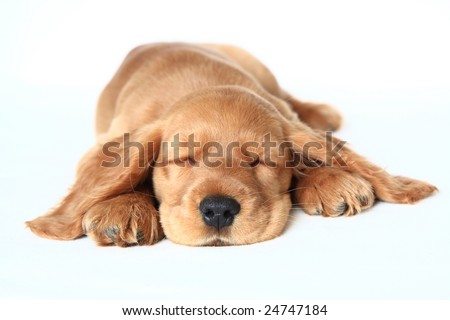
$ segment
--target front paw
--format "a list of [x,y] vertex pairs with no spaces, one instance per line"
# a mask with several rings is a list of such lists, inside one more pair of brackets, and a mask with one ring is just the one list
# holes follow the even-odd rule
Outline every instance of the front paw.
[[305,171],[305,176],[301,177],[295,192],[295,196],[299,206],[308,214],[313,215],[320,215],[334,217],[342,215],[347,216],[354,215],[372,206],[375,200],[375,196],[370,183],[357,174],[348,172],[341,169],[326,167],[320,167]]
[[123,194],[108,200],[98,203],[89,209],[83,219],[83,226],[84,232],[101,246],[114,245],[125,247],[136,245],[150,245],[155,243],[162,239],[164,235],[159,220],[157,211],[152,204],[149,195],[137,192],[135,193]]
[[390,188],[385,185],[375,185],[375,190],[379,192],[382,199],[386,201],[397,203],[405,203],[412,204],[416,202],[429,196],[438,190],[436,187],[426,182],[405,177],[400,176],[392,177],[392,185]]

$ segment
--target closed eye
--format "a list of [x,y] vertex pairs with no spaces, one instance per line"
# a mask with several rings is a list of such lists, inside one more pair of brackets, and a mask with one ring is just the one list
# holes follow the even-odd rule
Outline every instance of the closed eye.
[[253,161],[247,163],[247,166],[252,168],[256,167],[261,163],[259,157],[256,158],[252,160]]
[[169,161],[172,163],[177,164],[185,164],[193,166],[197,164],[198,162],[194,159],[196,158],[192,157],[188,156],[189,157],[182,157],[175,159],[173,161]]

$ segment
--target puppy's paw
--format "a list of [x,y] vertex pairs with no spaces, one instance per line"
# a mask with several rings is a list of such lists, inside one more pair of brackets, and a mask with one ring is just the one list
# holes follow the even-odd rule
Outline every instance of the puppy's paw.
[[396,176],[391,180],[393,181],[391,185],[376,185],[376,191],[379,191],[381,199],[391,202],[396,203],[403,203],[412,204],[420,200],[429,196],[439,189],[428,183],[422,181],[400,176]]
[[320,215],[334,217],[342,215],[347,216],[354,215],[372,206],[375,199],[374,193],[370,183],[357,174],[347,172],[341,169],[326,167],[309,169],[305,172],[305,176],[300,178],[295,194],[298,204],[307,214],[314,215]]
[[83,226],[84,232],[101,246],[114,245],[125,247],[136,245],[150,245],[155,243],[162,239],[164,235],[159,220],[157,211],[152,204],[147,194],[139,193],[131,193],[129,194],[123,194],[113,198],[96,204],[86,213],[83,219]]

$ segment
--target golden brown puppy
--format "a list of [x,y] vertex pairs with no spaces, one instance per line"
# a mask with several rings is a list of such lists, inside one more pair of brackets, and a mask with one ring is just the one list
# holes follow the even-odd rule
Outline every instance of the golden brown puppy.
[[231,245],[248,244],[271,239],[281,234],[286,224],[291,207],[291,195],[306,213],[328,216],[353,215],[373,205],[375,199],[398,203],[413,203],[431,194],[437,188],[424,182],[390,175],[347,148],[337,139],[325,135],[325,130],[336,130],[341,124],[341,116],[329,106],[300,102],[282,90],[269,70],[251,55],[236,47],[220,45],[155,44],[142,46],[132,50],[99,99],[97,115],[97,143],[80,161],[76,181],[69,193],[58,206],[47,214],[27,223],[31,230],[38,235],[54,239],[74,239],[86,234],[102,245],[115,244],[121,246],[154,244],[165,236],[174,242],[187,245]]

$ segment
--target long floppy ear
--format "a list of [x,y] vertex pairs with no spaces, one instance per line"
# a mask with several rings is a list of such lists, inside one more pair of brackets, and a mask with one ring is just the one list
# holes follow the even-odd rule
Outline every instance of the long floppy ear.
[[25,222],[31,231],[40,236],[53,239],[68,240],[78,238],[84,234],[82,224],[83,217],[87,210],[97,203],[123,193],[130,192],[148,177],[152,161],[156,158],[160,146],[162,126],[160,122],[142,128],[132,133],[105,143],[97,145],[91,148],[80,161],[75,182],[68,194],[57,207],[51,210],[46,214],[31,221]]
[[338,167],[348,171],[357,173],[367,180],[371,183],[377,198],[384,201],[396,203],[413,203],[422,199],[428,196],[438,189],[436,187],[425,182],[404,177],[391,175],[381,168],[373,164],[360,155],[347,148],[339,139],[328,137],[323,133],[316,131],[301,123],[297,123],[285,122],[283,126],[288,140],[292,142],[294,151],[306,160],[306,163],[319,163],[323,165]]

